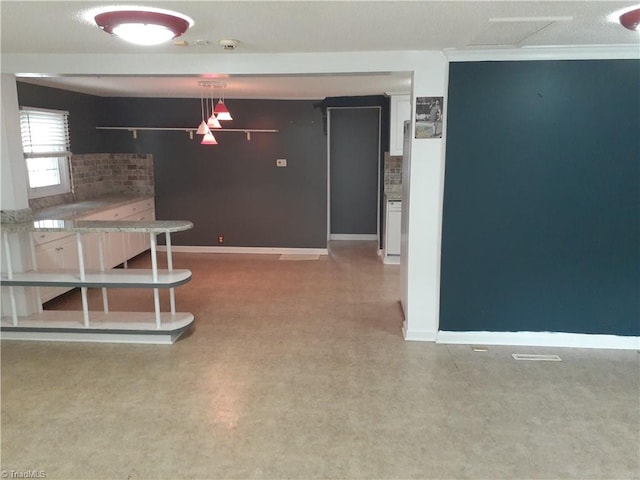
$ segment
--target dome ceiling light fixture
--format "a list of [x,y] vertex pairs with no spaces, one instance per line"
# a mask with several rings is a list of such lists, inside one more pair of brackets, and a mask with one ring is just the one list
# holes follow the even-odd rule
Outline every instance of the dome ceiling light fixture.
[[120,10],[116,9],[103,11],[95,15],[94,20],[101,29],[126,41],[134,44],[148,46],[157,45],[171,40],[184,34],[194,23],[190,17],[172,11],[159,9],[150,9],[131,7]]
[[619,16],[619,20],[621,25],[630,30],[635,31],[640,30],[640,7],[628,11]]

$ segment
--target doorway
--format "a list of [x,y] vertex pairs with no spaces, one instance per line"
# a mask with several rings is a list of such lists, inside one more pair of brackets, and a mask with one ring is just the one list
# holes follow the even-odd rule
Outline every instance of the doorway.
[[381,109],[378,105],[370,107],[331,107],[327,109],[328,141],[328,240],[379,240],[380,230],[380,153]]

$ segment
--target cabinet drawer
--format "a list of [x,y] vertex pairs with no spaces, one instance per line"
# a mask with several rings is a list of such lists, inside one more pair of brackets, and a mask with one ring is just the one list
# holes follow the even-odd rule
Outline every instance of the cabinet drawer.
[[83,217],[82,216],[82,220],[101,220],[108,221],[119,220],[127,216],[127,210],[123,209],[123,207],[118,208],[106,210]]
[[149,210],[155,208],[155,203],[153,199],[149,199],[141,201],[140,201],[130,205],[132,213],[135,213]]
[[130,219],[130,217],[139,215],[140,213],[154,208],[154,204],[153,200],[149,199],[150,200],[139,201],[131,204],[125,205],[119,208],[117,213],[121,214],[120,215],[120,220],[125,218]]
[[143,211],[133,213],[133,214],[125,218],[125,220],[130,221],[151,221],[155,220],[155,209],[151,208]]
[[32,234],[34,245],[39,245],[54,241],[57,241],[67,237],[71,237],[75,234],[66,232],[33,232]]
[[146,200],[138,201],[133,203],[124,205],[92,214],[82,218],[85,220],[102,220],[115,221],[124,219],[141,212],[154,208],[154,199],[148,199]]
[[121,220],[129,215],[130,209],[128,205],[127,205],[116,208],[103,212],[103,216],[99,219],[104,220],[110,220],[108,221]]

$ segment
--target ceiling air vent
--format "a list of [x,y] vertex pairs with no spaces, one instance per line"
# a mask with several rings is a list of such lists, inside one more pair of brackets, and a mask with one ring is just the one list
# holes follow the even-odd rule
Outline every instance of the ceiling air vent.
[[533,354],[515,354],[515,353],[511,355],[515,360],[538,361],[562,361],[562,359],[557,355]]

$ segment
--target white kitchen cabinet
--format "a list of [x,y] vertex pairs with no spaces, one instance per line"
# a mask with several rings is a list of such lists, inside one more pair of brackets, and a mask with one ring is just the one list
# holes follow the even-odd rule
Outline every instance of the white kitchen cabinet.
[[100,262],[99,239],[99,234],[95,233],[87,234],[82,236],[83,250],[85,265],[86,269],[99,270],[100,268]]
[[[74,271],[78,269],[78,255],[76,239],[75,235],[71,235],[44,233],[33,233],[35,248],[35,253],[37,265],[40,270],[55,270]],[[48,286],[43,286],[40,291],[41,301],[46,302],[72,289],[68,287]]]
[[404,122],[411,119],[411,96],[408,94],[403,94],[401,95],[392,95],[390,102],[390,140],[389,153],[393,156],[398,156],[403,154],[404,129]]
[[[121,232],[110,232],[104,233],[105,263],[105,268],[113,268],[125,262],[129,259],[141,253],[150,248],[150,243],[149,236],[143,233],[135,233],[125,234]],[[92,214],[82,217],[83,220],[128,221],[151,221],[155,220],[155,212],[153,199],[147,199]],[[84,248],[97,252],[97,246],[96,244]]]
[[[121,264],[150,248],[150,238],[148,234],[143,232],[125,233],[117,231],[107,231],[103,233],[86,233],[82,236],[82,240],[85,268],[89,270],[100,270],[99,239],[103,235],[104,268],[111,269]],[[70,270],[77,271],[79,267],[77,244],[77,240],[74,234],[54,232],[32,232],[37,265],[39,270]],[[119,221],[123,220],[148,221],[155,221],[154,199],[146,199],[83,216],[80,220],[106,220]],[[42,286],[40,291],[42,303],[48,301],[70,290],[70,287],[50,286]]]
[[[125,247],[127,260],[149,249],[150,247],[150,240],[148,235],[144,233],[132,233],[125,236]],[[125,218],[124,220],[133,221],[151,221],[155,220],[155,211],[153,208],[148,210],[133,214]]]

